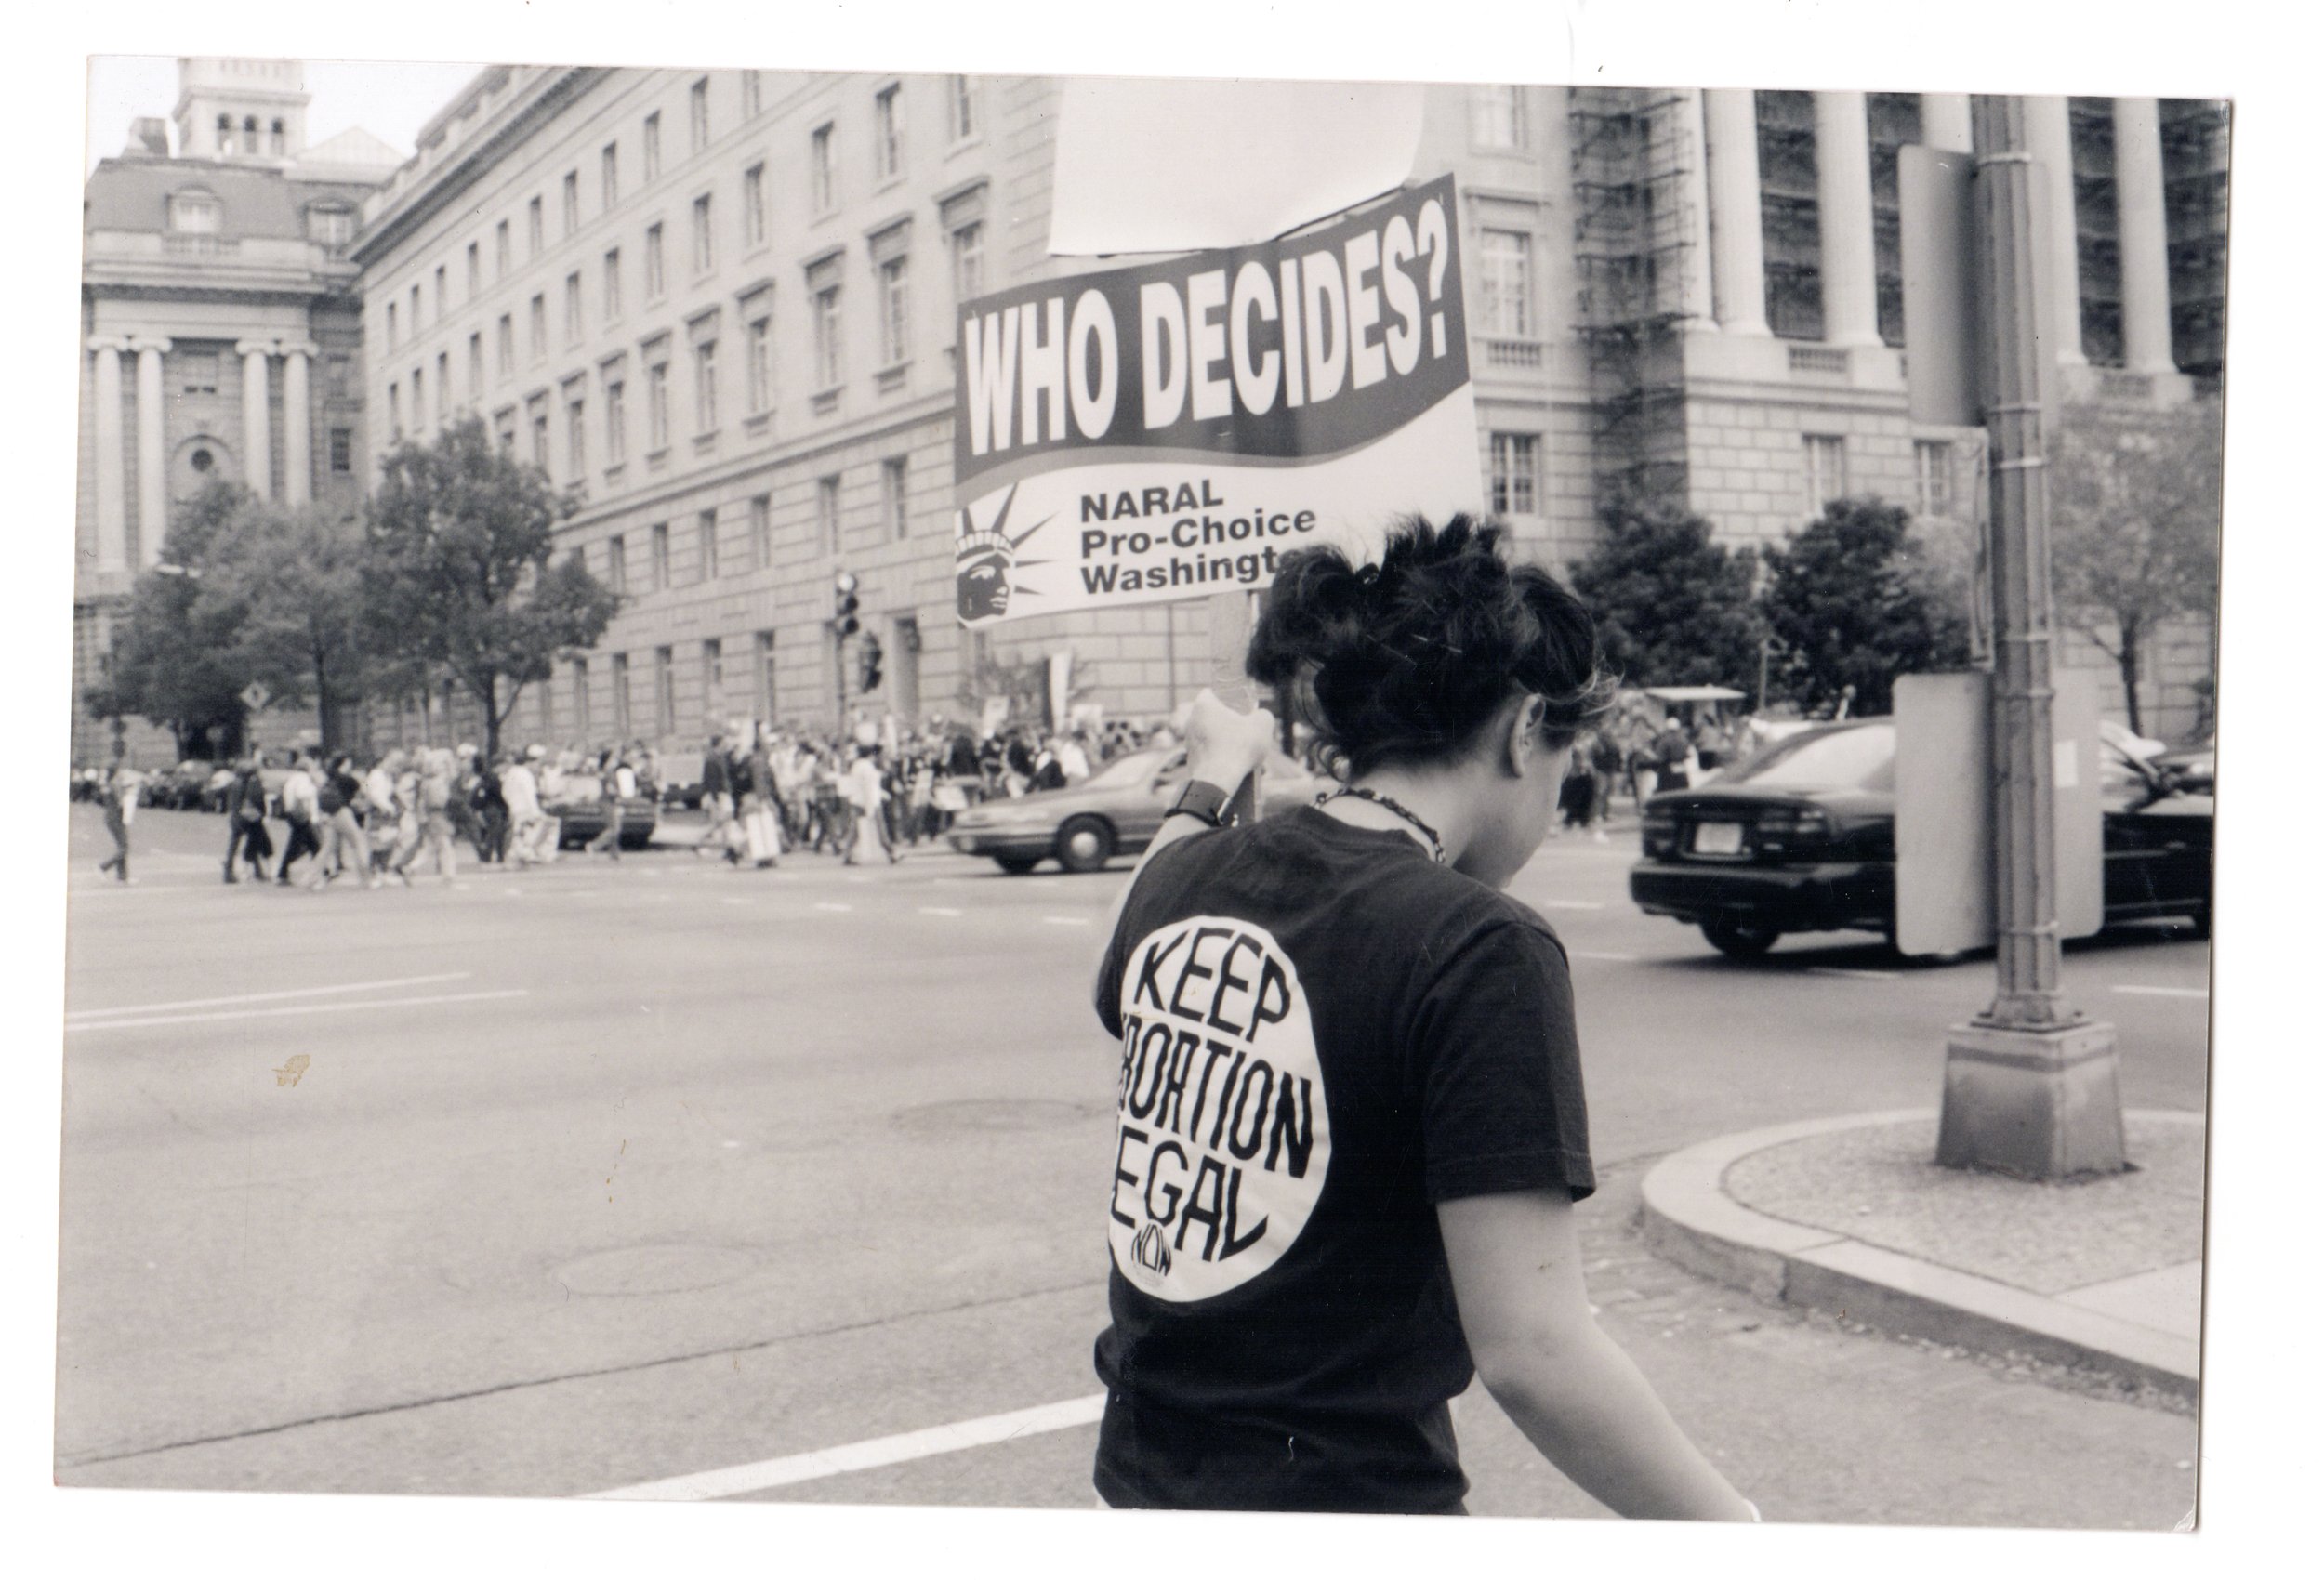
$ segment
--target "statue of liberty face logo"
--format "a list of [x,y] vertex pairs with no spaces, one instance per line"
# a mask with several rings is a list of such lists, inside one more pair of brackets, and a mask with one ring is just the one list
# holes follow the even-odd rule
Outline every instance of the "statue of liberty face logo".
[[1016,491],[1011,485],[988,525],[979,528],[967,507],[955,513],[957,599],[959,616],[964,624],[974,625],[999,620],[1008,614],[1014,587],[1012,572],[1018,567],[1044,563],[1039,560],[1018,560],[1015,551],[1046,523],[1049,518],[1012,538],[1007,533],[1007,521]]

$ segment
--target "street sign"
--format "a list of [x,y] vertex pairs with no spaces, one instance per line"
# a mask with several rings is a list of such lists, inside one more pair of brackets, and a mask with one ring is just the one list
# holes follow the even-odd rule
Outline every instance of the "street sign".
[[262,711],[272,697],[270,690],[261,683],[254,680],[240,694],[240,699],[249,712],[256,713]]

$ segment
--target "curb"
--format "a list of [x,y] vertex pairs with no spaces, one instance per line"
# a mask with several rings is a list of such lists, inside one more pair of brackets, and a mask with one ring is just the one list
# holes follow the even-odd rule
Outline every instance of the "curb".
[[[1814,1120],[1721,1138],[1670,1154],[1652,1169],[1642,1183],[1641,1221],[1649,1248],[1684,1269],[1748,1291],[1764,1300],[1823,1310],[1895,1334],[1992,1353],[2019,1352],[2053,1364],[2114,1373],[2190,1402],[2199,1396],[2199,1341],[2088,1310],[1999,1282],[1855,1240],[1836,1231],[1770,1217],[1736,1202],[1723,1188],[1727,1170],[1742,1159],[1765,1149],[1834,1131],[1936,1119],[1934,1109],[1909,1109]],[[2202,1116],[2177,1111],[2136,1110],[2128,1114],[2144,1120],[2201,1124]]]

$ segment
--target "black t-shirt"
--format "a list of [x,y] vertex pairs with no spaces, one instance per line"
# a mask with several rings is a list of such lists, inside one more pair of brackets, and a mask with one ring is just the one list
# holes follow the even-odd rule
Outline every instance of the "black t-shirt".
[[1109,1391],[1093,1480],[1116,1507],[1450,1513],[1465,1494],[1446,1405],[1472,1378],[1434,1211],[1458,1197],[1563,1186],[1578,1200],[1594,1189],[1566,960],[1552,930],[1522,902],[1433,862],[1406,834],[1355,828],[1312,808],[1247,827],[1189,836],[1155,854],[1137,882],[1099,975],[1099,1015],[1120,1047],[1117,1133],[1108,1209],[1111,1324],[1097,1341],[1096,1366]]

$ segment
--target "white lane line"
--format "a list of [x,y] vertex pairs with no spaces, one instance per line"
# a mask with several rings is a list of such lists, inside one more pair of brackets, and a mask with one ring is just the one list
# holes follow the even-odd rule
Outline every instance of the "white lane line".
[[190,1000],[137,1005],[73,1012],[64,1017],[68,1023],[135,1014],[239,1005],[391,988],[433,984],[468,979],[473,973],[463,971]]
[[939,906],[918,906],[919,914],[949,917],[960,917],[964,913],[957,908]]
[[720,897],[723,903],[733,906],[747,906],[755,902],[750,897],[730,896]]
[[1879,981],[1894,980],[1899,976],[1898,972],[1879,970],[1836,968],[1826,966],[1811,966],[1806,968],[1810,973],[1853,979]]
[[841,912],[850,912],[854,908],[852,904],[841,902],[820,902],[814,903],[813,908],[820,911]]
[[63,1029],[69,1034],[142,1027],[255,1018],[271,1018],[317,1013],[485,1001],[527,996],[527,989],[511,989],[388,999],[309,1004],[91,1021],[68,1025]]
[[2110,990],[2117,994],[2192,998],[2206,998],[2210,995],[2207,988],[2187,988],[2137,985],[2115,985]]
[[1541,909],[1573,911],[1599,911],[1604,908],[1604,902],[1556,899],[1541,899],[1530,902]]
[[1085,927],[1090,925],[1089,917],[1044,915],[1040,919],[1044,924],[1060,926]]
[[1634,962],[1640,957],[1631,954],[1603,952],[1581,950],[1568,950],[1567,953],[1571,958],[1628,963]]
[[637,1484],[588,1494],[591,1499],[635,1501],[698,1501],[728,1497],[905,1462],[1094,1423],[1102,1417],[1105,1395],[1101,1393],[1067,1401],[826,1449]]

